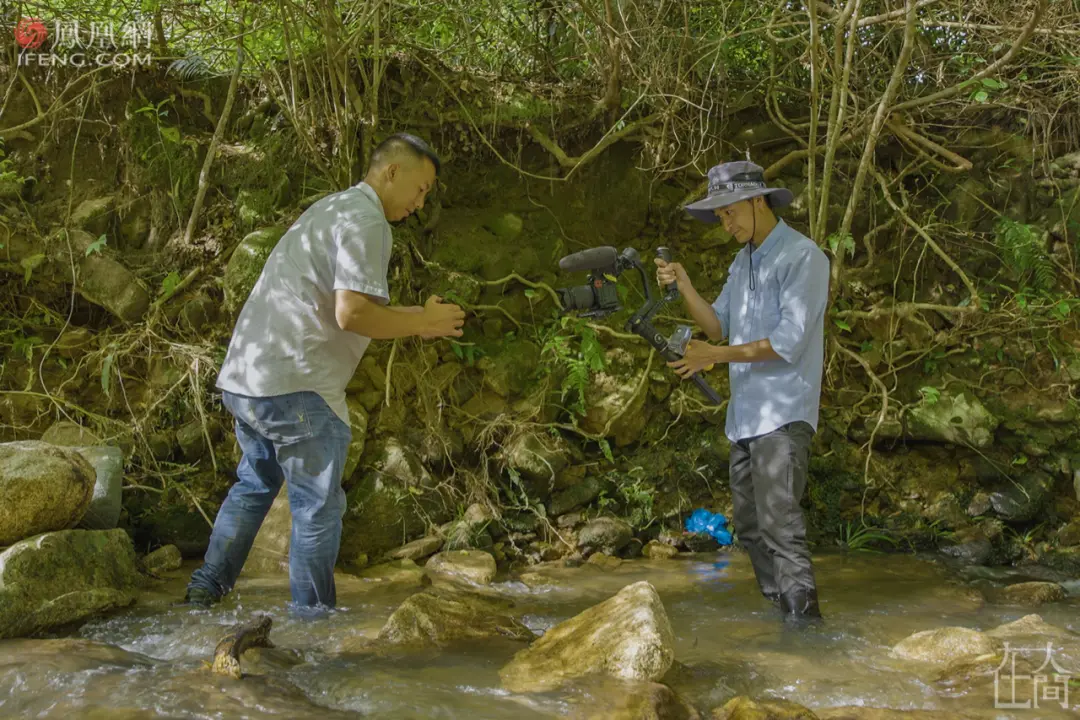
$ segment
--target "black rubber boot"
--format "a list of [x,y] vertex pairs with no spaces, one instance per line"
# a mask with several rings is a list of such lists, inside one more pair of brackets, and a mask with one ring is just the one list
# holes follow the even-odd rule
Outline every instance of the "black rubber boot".
[[768,600],[775,605],[779,606],[780,602],[780,595],[778,592],[774,593],[762,592],[763,596]]
[[798,588],[780,595],[780,607],[786,622],[802,625],[807,624],[817,624],[823,621],[819,607],[816,589]]
[[182,604],[204,608],[208,608],[220,600],[207,590],[197,587],[193,587],[188,589]]

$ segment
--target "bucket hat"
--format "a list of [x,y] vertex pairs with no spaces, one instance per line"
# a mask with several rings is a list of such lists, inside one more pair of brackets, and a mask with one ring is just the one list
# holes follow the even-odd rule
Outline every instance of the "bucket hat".
[[764,195],[772,195],[771,203],[773,207],[782,207],[791,203],[794,198],[792,192],[785,188],[768,188],[764,178],[764,171],[762,167],[750,161],[735,161],[716,165],[708,171],[708,193],[705,198],[684,207],[694,218],[707,223],[719,222],[714,210],[745,200]]

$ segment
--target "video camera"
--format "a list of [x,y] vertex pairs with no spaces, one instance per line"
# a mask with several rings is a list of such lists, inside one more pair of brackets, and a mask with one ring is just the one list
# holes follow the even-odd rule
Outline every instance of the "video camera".
[[[679,290],[674,282],[664,288],[665,294],[658,298],[654,295],[638,252],[633,248],[625,248],[620,255],[614,247],[605,246],[586,250],[563,257],[559,262],[560,269],[570,272],[589,271],[587,284],[556,290],[564,311],[581,311],[581,317],[604,317],[622,309],[617,294],[617,278],[624,271],[633,268],[640,274],[647,301],[626,323],[625,329],[642,337],[654,347],[667,362],[675,361],[682,358],[692,334],[690,326],[679,325],[670,337],[666,337],[652,326],[652,318],[668,303],[679,298]],[[714,406],[723,401],[698,372],[690,377]],[[665,247],[657,248],[657,256],[667,262],[671,261],[670,250]]]

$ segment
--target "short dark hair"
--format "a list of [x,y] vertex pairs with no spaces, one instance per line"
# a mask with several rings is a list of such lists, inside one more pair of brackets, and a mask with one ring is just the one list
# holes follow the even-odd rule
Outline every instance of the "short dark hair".
[[425,141],[414,135],[407,133],[396,133],[383,140],[374,150],[371,155],[370,166],[375,168],[387,163],[400,154],[404,153],[415,159],[427,158],[434,166],[436,176],[438,176],[441,166],[440,158]]

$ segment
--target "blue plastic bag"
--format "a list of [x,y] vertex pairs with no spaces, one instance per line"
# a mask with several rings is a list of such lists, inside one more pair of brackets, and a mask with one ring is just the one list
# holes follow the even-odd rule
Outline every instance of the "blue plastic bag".
[[731,545],[733,540],[731,532],[727,528],[728,519],[723,515],[718,513],[713,513],[703,508],[699,508],[694,511],[686,521],[685,528],[687,532],[694,533],[704,532],[712,537],[721,545]]

